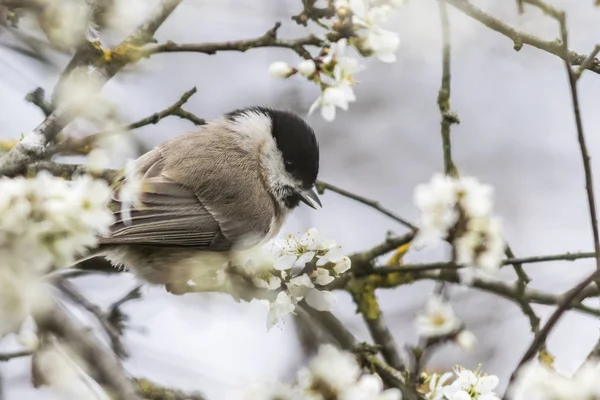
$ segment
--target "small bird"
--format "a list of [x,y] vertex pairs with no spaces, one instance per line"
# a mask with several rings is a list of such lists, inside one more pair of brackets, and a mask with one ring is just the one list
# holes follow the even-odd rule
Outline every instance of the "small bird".
[[[215,279],[216,272],[228,259],[230,252],[263,244],[278,234],[288,214],[302,202],[315,209],[322,205],[314,189],[319,169],[319,147],[314,131],[303,119],[291,112],[262,107],[249,107],[231,112],[189,133],[181,135],[158,146],[136,160],[135,169],[142,182],[137,204],[130,209],[130,218],[124,218],[117,189],[113,193],[116,222],[110,227],[110,232],[99,238],[99,246],[95,255],[103,255],[116,266],[124,266],[149,283],[164,285],[168,291],[178,294],[188,292],[189,280],[201,286],[203,280]],[[121,178],[121,184],[126,183],[127,176]]]

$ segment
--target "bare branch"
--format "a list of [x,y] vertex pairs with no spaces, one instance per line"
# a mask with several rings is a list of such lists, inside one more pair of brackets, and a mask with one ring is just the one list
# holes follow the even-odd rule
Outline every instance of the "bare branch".
[[16,358],[20,358],[30,356],[33,354],[33,350],[20,350],[22,351],[18,351],[7,353],[0,353],[0,362],[6,362]]
[[[519,31],[499,20],[475,6],[469,0],[445,0],[450,4],[459,10],[485,25],[489,28],[504,35],[513,41],[515,50],[520,50],[524,44],[532,46],[557,56],[563,59],[567,58],[572,65],[582,65],[587,58],[585,55],[579,54],[573,51],[569,51],[565,54],[563,47],[559,41],[546,41],[528,33]],[[595,58],[586,65],[586,69],[596,73],[600,74],[600,60]]]
[[118,399],[125,400],[142,400],[134,387],[128,379],[126,373],[113,353],[103,348],[95,341],[92,333],[84,330],[77,326],[67,312],[55,301],[50,299],[43,310],[34,315],[36,323],[40,330],[50,332],[61,338],[72,347],[83,359],[87,361],[88,365],[94,372],[95,377],[101,385],[106,386],[112,390]]
[[172,105],[161,111],[155,113],[149,116],[118,129],[93,134],[80,139],[67,139],[56,145],[50,148],[46,151],[46,155],[49,156],[60,153],[79,154],[85,154],[89,151],[90,147],[100,139],[104,137],[132,130],[152,124],[156,124],[164,118],[171,116],[176,116],[189,120],[196,125],[200,125],[205,124],[205,120],[199,118],[192,114],[185,111],[181,108],[197,91],[195,87],[186,92]]
[[[45,156],[45,148],[48,143],[52,142],[59,132],[76,117],[73,112],[64,107],[59,107],[7,154],[0,159],[0,175],[13,176],[25,171],[26,165],[34,161],[42,160]],[[154,9],[146,19],[120,46],[141,45],[151,38],[159,27],[182,0],[162,0]],[[90,79],[98,79],[102,86],[127,64],[122,59],[113,59],[109,61],[105,61],[99,66],[93,68],[90,72]],[[92,53],[96,57],[94,51],[99,51],[93,44],[85,41],[86,47],[78,49],[62,76],[64,77],[76,67],[82,65],[93,65],[90,59]]]
[[137,59],[159,53],[180,52],[192,52],[212,55],[222,51],[233,51],[244,52],[251,49],[267,47],[272,47],[287,48],[294,51],[303,58],[311,58],[310,53],[306,50],[305,46],[323,46],[324,42],[313,34],[303,38],[285,40],[277,38],[277,32],[281,25],[278,21],[274,27],[261,36],[256,38],[242,40],[212,43],[184,44],[178,44],[170,41],[163,44],[151,45],[139,50],[134,50],[128,54],[133,59]]
[[111,322],[108,314],[103,311],[100,307],[90,301],[73,287],[67,280],[59,278],[53,280],[53,284],[73,302],[82,307],[92,314],[98,321],[106,333],[110,340],[112,348],[115,353],[118,357],[124,358],[128,356],[127,350],[126,350],[121,341],[120,333],[116,327]]
[[442,79],[437,101],[441,117],[441,133],[443,149],[444,169],[446,175],[453,176],[457,176],[457,170],[452,158],[450,132],[452,124],[457,124],[460,122],[457,115],[450,111],[451,77],[450,62],[451,64],[451,48],[449,24],[445,0],[438,1],[442,30],[442,40],[443,44],[442,59]]
[[542,328],[529,347],[526,351],[512,375],[506,392],[508,393],[511,385],[516,377],[521,367],[526,363],[531,360],[545,343],[549,334],[562,316],[568,309],[572,308],[574,304],[580,303],[583,299],[585,294],[584,290],[593,282],[597,279],[600,274],[600,270],[596,270],[577,285],[572,290],[568,291],[566,296],[561,301],[556,309]]

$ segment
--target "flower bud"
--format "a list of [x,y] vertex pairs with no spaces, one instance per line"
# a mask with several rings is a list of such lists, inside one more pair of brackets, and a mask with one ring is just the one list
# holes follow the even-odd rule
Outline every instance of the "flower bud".
[[293,68],[286,63],[279,61],[280,62],[275,62],[270,65],[269,70],[270,75],[276,78],[284,79],[289,77],[295,72]]
[[316,71],[316,67],[315,62],[311,59],[309,60],[304,60],[300,62],[297,68],[299,73],[304,76],[308,77],[312,76],[315,72]]

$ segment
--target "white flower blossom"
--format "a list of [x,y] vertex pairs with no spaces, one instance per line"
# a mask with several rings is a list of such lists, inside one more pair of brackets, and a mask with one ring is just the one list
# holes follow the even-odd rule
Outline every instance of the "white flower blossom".
[[275,276],[271,275],[269,275],[269,276],[265,278],[253,277],[252,280],[253,283],[256,287],[269,290],[276,290],[280,288],[281,286],[281,279]]
[[391,63],[396,61],[396,57],[395,53],[400,43],[400,39],[397,33],[383,29],[382,25],[387,21],[391,7],[387,5],[371,7],[369,0],[350,0],[349,4],[353,14],[353,23],[359,27],[363,28],[363,31],[359,31],[359,35],[363,38],[364,42],[363,47],[374,52],[375,56],[381,61],[387,63]]
[[299,371],[299,383],[301,388],[307,390],[314,389],[320,385],[325,385],[330,393],[342,394],[350,387],[356,384],[361,372],[360,368],[354,355],[348,352],[342,351],[332,345],[327,344],[319,347],[318,354],[309,364],[308,368]]
[[459,215],[456,209],[457,195],[453,178],[440,174],[435,174],[428,184],[422,184],[417,186],[414,193],[414,201],[421,214],[418,234],[414,241],[415,246],[421,246],[436,240],[443,239],[457,222]]
[[329,270],[322,268],[316,268],[314,272],[310,275],[314,280],[316,284],[321,285],[326,285],[332,282],[335,279],[329,274]]
[[518,374],[513,387],[510,392],[510,400],[597,400],[600,396],[600,364],[596,361],[587,361],[570,377],[560,373],[545,364],[532,361],[523,366],[520,370]]
[[270,75],[276,78],[283,79],[287,78],[293,74],[295,70],[291,66],[284,62],[279,61],[272,63],[269,67],[269,71]]
[[352,88],[348,83],[344,82],[336,86],[330,86],[326,88],[315,102],[311,106],[308,113],[310,116],[317,108],[321,107],[321,114],[324,119],[330,122],[335,119],[336,111],[336,107],[341,109],[347,111],[349,107],[349,103],[357,101]]
[[361,377],[356,385],[352,387],[341,396],[341,400],[401,400],[401,393],[398,388],[393,388],[383,391],[383,384],[380,378],[376,375],[365,374]]
[[302,75],[306,77],[310,77],[314,74],[316,70],[316,66],[314,61],[311,59],[307,59],[309,60],[304,60],[299,63],[297,67],[298,72]]
[[493,215],[493,188],[488,185],[479,183],[474,177],[466,177],[456,178],[439,174],[435,174],[429,183],[417,186],[414,197],[415,202],[421,213],[419,224],[419,231],[415,240],[415,246],[420,247],[426,244],[442,239],[449,239],[455,250],[455,262],[466,267],[458,271],[463,284],[471,284],[475,278],[488,278],[494,275],[500,268],[504,254],[505,244],[503,237],[501,219]]
[[270,304],[270,308],[269,313],[267,320],[267,328],[269,329],[281,321],[284,316],[288,314],[293,313],[295,307],[288,293],[282,290],[277,296],[275,301]]
[[107,206],[111,193],[110,188],[102,181],[93,179],[87,175],[68,181],[52,176],[43,170],[33,179],[16,178],[12,179],[0,178],[0,257],[6,266],[15,270],[20,268],[39,271],[47,271],[51,267],[58,268],[70,265],[75,257],[96,244],[97,234],[106,232],[114,219]]
[[469,219],[467,223],[467,230],[463,235],[455,239],[454,243],[456,251],[456,263],[468,266],[458,271],[462,283],[471,284],[475,278],[487,279],[492,277],[500,268],[505,249],[505,243],[502,237],[502,229],[501,220],[496,217],[480,218]]
[[448,380],[452,377],[452,373],[443,373],[441,376],[435,373],[430,377],[429,386],[429,390],[424,397],[428,400],[445,400],[445,397],[443,393],[443,389]]
[[443,392],[448,400],[501,400],[493,391],[499,383],[498,377],[491,375],[482,375],[480,371],[472,371],[462,368],[456,367],[454,371],[456,375],[456,379],[449,385],[443,388]]
[[450,304],[443,301],[440,297],[433,296],[428,299],[424,312],[418,314],[415,320],[416,329],[419,335],[427,337],[435,337],[449,334],[458,329],[461,325],[460,320],[456,317]]

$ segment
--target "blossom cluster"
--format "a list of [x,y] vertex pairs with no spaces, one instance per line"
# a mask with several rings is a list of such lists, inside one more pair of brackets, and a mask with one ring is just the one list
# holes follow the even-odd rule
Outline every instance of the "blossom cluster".
[[505,243],[503,239],[501,219],[493,215],[493,188],[489,185],[481,183],[473,177],[463,177],[457,178],[440,174],[435,174],[429,183],[420,185],[416,188],[414,196],[415,202],[421,213],[418,234],[414,241],[415,246],[422,246],[441,239],[447,240],[454,246],[454,261],[458,264],[468,267],[459,270],[461,281],[469,285],[476,278],[483,278],[491,276],[498,271],[505,249]]
[[401,400],[401,392],[395,388],[384,390],[382,382],[378,375],[370,374],[363,374],[361,368],[353,354],[345,351],[341,351],[332,345],[321,345],[316,356],[311,361],[307,367],[301,368],[298,372],[297,382],[293,384],[276,383],[252,388],[244,395],[244,400],[319,400],[323,399],[338,400]]
[[[499,379],[493,375],[485,375],[480,370],[472,371],[458,366],[454,368],[454,374],[450,373],[446,373],[442,375],[433,374],[429,379],[429,391],[425,394],[425,398],[429,400],[501,400],[493,390],[499,385]],[[454,376],[455,379],[449,384],[446,383]]]
[[517,376],[514,387],[510,392],[510,400],[569,400],[573,399],[582,400],[595,400],[600,399],[600,363],[596,360],[590,360],[585,363],[570,377],[564,375],[558,372],[548,365],[541,363],[531,362],[523,366]]
[[242,267],[244,271],[252,277],[252,281],[256,287],[277,293],[270,302],[270,309],[267,324],[269,328],[277,324],[284,316],[293,312],[297,303],[304,299],[308,305],[320,311],[332,310],[335,300],[332,293],[322,288],[329,284],[338,276],[349,270],[351,265],[350,259],[341,252],[341,247],[337,245],[335,241],[325,238],[316,228],[311,228],[299,238],[291,234],[284,240],[274,242],[271,250],[268,254],[261,248],[252,250],[253,253],[241,253],[234,258],[233,263]]
[[279,61],[272,64],[269,69],[271,75],[278,78],[287,78],[298,73],[320,86],[321,94],[309,109],[309,115],[320,107],[322,116],[326,121],[334,121],[337,108],[347,111],[350,103],[357,101],[353,88],[355,84],[354,75],[362,69],[357,59],[346,54],[347,47],[354,47],[361,56],[375,56],[382,62],[391,63],[396,61],[395,53],[400,43],[398,34],[383,28],[392,10],[402,5],[403,1],[399,0],[385,1],[359,0],[336,0],[333,4],[335,11],[334,17],[328,20],[319,20],[319,25],[328,29],[331,33],[325,36],[325,45],[320,51],[318,56],[301,61],[295,68],[284,62]]
[[33,285],[31,278],[41,275],[52,269],[69,266],[77,256],[96,244],[97,233],[105,232],[113,221],[113,216],[107,207],[111,192],[106,183],[86,175],[69,181],[52,176],[46,172],[41,172],[31,179],[21,178],[0,178],[0,258],[2,262],[0,269],[0,336],[18,330],[27,313],[26,285]]
[[14,270],[31,269],[41,272],[47,271],[51,267],[67,267],[77,256],[96,243],[96,237],[99,232],[105,232],[113,221],[113,214],[106,208],[111,195],[110,189],[106,183],[85,175],[69,181],[53,176],[43,170],[33,179],[20,178],[0,178],[0,256],[4,265]]

